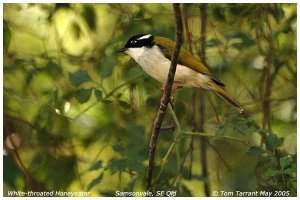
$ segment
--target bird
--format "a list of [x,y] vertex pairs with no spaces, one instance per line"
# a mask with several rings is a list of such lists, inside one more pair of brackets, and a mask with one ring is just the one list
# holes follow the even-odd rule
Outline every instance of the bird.
[[[166,82],[171,62],[171,57],[175,44],[175,42],[165,37],[157,36],[150,34],[138,34],[129,38],[125,46],[115,51],[118,53],[124,52],[132,57],[149,76],[164,84]],[[242,106],[229,94],[225,88],[225,84],[213,75],[200,59],[197,58],[190,53],[185,48],[181,47],[172,89],[175,90],[184,87],[188,87],[203,88],[214,92],[236,108],[240,113],[244,112]]]

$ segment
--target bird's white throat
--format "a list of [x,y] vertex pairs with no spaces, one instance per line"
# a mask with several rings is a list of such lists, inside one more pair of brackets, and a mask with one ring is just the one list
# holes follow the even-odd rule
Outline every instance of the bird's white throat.
[[[163,83],[166,81],[170,67],[171,61],[165,57],[161,51],[158,46],[155,45],[150,48],[148,47],[133,48],[129,48],[126,52],[128,54],[140,65],[145,72],[155,79]],[[196,87],[202,87],[206,88],[210,78],[183,65],[178,64],[177,67],[174,82],[176,85]]]

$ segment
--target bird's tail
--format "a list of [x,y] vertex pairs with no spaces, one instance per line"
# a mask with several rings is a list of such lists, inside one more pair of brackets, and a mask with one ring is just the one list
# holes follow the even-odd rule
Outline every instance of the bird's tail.
[[220,86],[215,83],[213,83],[212,86],[213,86],[212,88],[217,94],[228,102],[232,105],[239,110],[240,113],[244,112],[243,111],[243,109],[241,105],[231,96],[230,95],[225,89],[224,87]]

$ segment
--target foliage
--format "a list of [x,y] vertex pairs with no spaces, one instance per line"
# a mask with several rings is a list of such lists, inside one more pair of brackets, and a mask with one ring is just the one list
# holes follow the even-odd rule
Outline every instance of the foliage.
[[[294,197],[296,194],[296,189],[297,185],[296,174],[297,167],[296,166],[296,157],[288,155],[286,156],[282,155],[278,156],[275,151],[271,152],[263,149],[263,148],[255,146],[251,146],[247,154],[251,156],[255,156],[258,161],[255,169],[260,178],[259,187],[267,189],[269,191],[290,191]],[[273,134],[266,138],[273,141],[275,137],[276,142],[272,143],[271,148],[276,149],[274,148],[280,147],[280,139],[276,138]]]
[[[115,50],[123,46],[129,37],[138,33],[150,33],[174,39],[174,17],[171,4],[4,4],[3,37],[3,56],[4,142],[5,146],[4,167],[4,196],[10,190],[31,191],[90,191],[92,196],[114,196],[116,191],[145,191],[145,179],[148,165],[148,148],[153,121],[156,115],[161,95],[160,84],[145,74],[128,55],[115,54]],[[199,103],[192,90],[186,87],[174,95],[174,110],[169,107],[158,141],[154,175],[156,182],[151,190],[155,191],[177,190],[177,196],[205,196],[202,184],[208,182],[212,190],[223,191],[288,190],[291,196],[296,196],[296,146],[291,142],[296,134],[296,76],[297,72],[296,63],[296,4],[207,4],[206,35],[205,46],[207,62],[212,72],[226,84],[226,89],[244,106],[245,114],[239,114],[220,98],[210,92],[205,93],[205,132],[193,132],[197,124]],[[201,18],[198,4],[187,4],[187,19],[194,55],[199,55]],[[207,138],[208,177],[202,177],[199,138]],[[187,39],[183,46],[188,47]]]

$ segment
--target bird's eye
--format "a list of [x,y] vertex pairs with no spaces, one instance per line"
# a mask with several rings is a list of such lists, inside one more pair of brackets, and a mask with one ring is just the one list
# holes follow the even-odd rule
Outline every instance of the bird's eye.
[[131,44],[136,44],[137,42],[138,41],[135,40],[131,41]]

